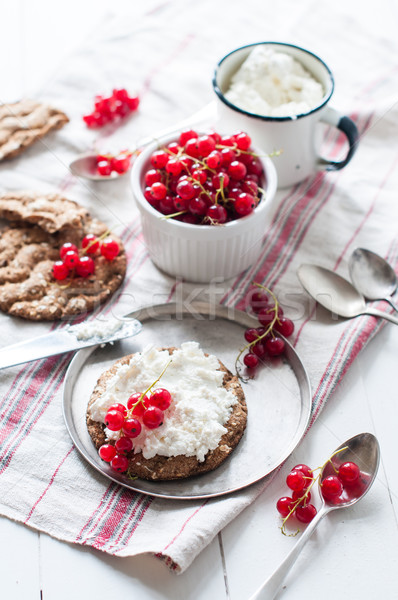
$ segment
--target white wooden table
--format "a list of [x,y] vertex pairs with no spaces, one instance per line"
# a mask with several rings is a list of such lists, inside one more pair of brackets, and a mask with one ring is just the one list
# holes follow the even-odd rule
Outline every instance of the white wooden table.
[[[374,486],[364,500],[351,509],[335,512],[322,522],[292,570],[279,597],[288,600],[320,596],[325,600],[356,598],[363,600],[398,598],[398,549],[397,516],[398,501],[397,436],[398,407],[395,377],[398,351],[398,328],[389,323],[354,363],[345,379],[310,432],[263,495],[219,534],[186,572],[179,576],[172,574],[158,559],[145,555],[135,558],[114,558],[91,549],[66,544],[0,517],[1,558],[0,563],[0,597],[15,600],[70,600],[123,598],[148,599],[245,600],[279,564],[296,542],[296,538],[284,537],[279,530],[280,520],[275,508],[276,499],[286,493],[285,476],[296,462],[305,462],[315,467],[323,463],[333,450],[348,437],[363,431],[373,432],[379,439],[382,455],[380,469]],[[14,0],[3,7],[1,49],[1,100],[12,100],[36,88],[56,67],[60,59],[77,44],[107,11],[106,0],[85,3],[70,0],[60,16],[59,4],[41,0],[29,4],[21,0]],[[119,0],[120,9],[129,4]]]

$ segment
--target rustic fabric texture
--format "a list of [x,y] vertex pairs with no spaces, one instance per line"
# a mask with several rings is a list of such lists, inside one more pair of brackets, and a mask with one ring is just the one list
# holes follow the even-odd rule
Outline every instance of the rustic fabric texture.
[[[66,165],[79,153],[95,145],[102,150],[130,147],[140,136],[151,134],[193,113],[212,100],[211,79],[215,63],[231,49],[257,40],[276,39],[299,44],[320,55],[335,73],[336,91],[331,104],[355,120],[360,132],[358,151],[347,169],[333,173],[321,173],[293,188],[277,192],[259,260],[247,272],[215,288],[223,305],[242,307],[253,279],[276,291],[287,313],[295,322],[294,344],[308,370],[313,390],[312,423],[359,352],[384,324],[371,316],[345,321],[333,319],[304,295],[295,272],[302,262],[317,262],[348,277],[347,259],[356,246],[368,247],[386,257],[394,267],[398,267],[397,221],[398,151],[396,144],[398,129],[396,48],[374,29],[366,29],[356,11],[364,7],[358,3],[332,7],[305,0],[299,3],[285,0],[276,7],[248,0],[243,9],[239,3],[176,1],[151,4],[136,15],[109,18],[104,29],[97,31],[75,55],[71,56],[37,97],[67,112],[71,122],[53,137],[47,137],[13,161],[12,171],[5,161],[0,168],[2,191],[17,189],[64,193],[87,208],[92,215],[102,220],[124,240],[128,261],[128,270],[124,287],[113,301],[92,315],[106,315],[115,307],[122,313],[152,302],[183,300],[199,293],[196,285],[178,282],[157,270],[148,257],[128,180],[91,185],[70,176]],[[87,545],[122,557],[148,552],[163,558],[176,572],[184,571],[213,536],[256,498],[267,483],[263,482],[228,497],[202,501],[167,501],[133,493],[106,480],[81,459],[67,434],[61,412],[63,378],[71,356],[61,356],[1,371],[0,474],[0,513],[65,541]],[[90,109],[94,95],[122,85],[141,94],[140,109],[123,127],[94,132],[86,129],[80,116]],[[50,325],[27,322],[2,314],[0,320],[2,346],[49,331]],[[344,138],[331,131],[325,137],[324,153],[337,159],[346,152]]]

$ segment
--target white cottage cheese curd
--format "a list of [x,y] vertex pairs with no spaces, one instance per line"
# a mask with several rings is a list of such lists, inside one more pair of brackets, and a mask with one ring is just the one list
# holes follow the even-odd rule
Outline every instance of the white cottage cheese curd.
[[110,337],[123,326],[123,321],[118,319],[111,319],[107,321],[101,321],[97,319],[89,322],[83,322],[77,325],[72,326],[67,330],[74,334],[78,340],[88,340],[94,338],[101,340]]
[[[186,342],[170,356],[167,350],[160,351],[151,346],[134,355],[129,364],[120,366],[116,373],[108,382],[105,393],[93,403],[90,409],[90,415],[92,419],[103,423],[109,406],[116,402],[126,405],[131,394],[145,391],[158,377],[167,364],[172,360],[161,379],[153,388],[164,387],[172,394],[172,404],[165,412],[165,418],[162,426],[151,430],[144,427],[140,435],[134,439],[134,452],[142,451],[144,458],[149,459],[156,455],[167,456],[196,456],[199,461],[203,461],[208,451],[216,448],[222,436],[227,430],[224,426],[228,419],[237,400],[234,394],[223,387],[224,373],[219,370],[219,362],[213,354],[206,357],[197,342]],[[107,439],[115,439],[118,435],[106,429]]]
[[232,78],[230,87],[224,96],[233,104],[249,112],[264,116],[292,116],[308,112],[320,103],[324,94],[323,86],[298,62],[291,56],[285,53],[276,51],[265,45],[257,45],[251,52],[246,60]]

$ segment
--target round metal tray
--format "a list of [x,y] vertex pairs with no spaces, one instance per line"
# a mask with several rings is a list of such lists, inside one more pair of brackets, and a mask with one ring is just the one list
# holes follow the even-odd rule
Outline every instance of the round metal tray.
[[307,373],[297,353],[287,340],[285,356],[267,362],[258,369],[254,378],[242,384],[248,407],[248,423],[243,437],[237,447],[221,466],[211,472],[184,480],[158,482],[139,479],[132,480],[113,471],[108,464],[100,459],[86,428],[86,409],[92,391],[101,373],[122,356],[142,350],[149,343],[159,347],[178,346],[183,342],[193,340],[198,342],[204,351],[215,355],[233,372],[237,352],[245,343],[243,335],[245,328],[259,324],[256,319],[244,312],[225,307],[196,302],[185,306],[174,304],[151,305],[128,314],[145,324],[138,336],[110,345],[84,349],[76,353],[66,373],[63,395],[63,409],[66,426],[77,449],[92,466],[106,477],[132,490],[160,497],[174,499],[197,499],[225,495],[246,487],[265,477],[281,464],[293,451],[304,434],[309,420],[311,408],[311,392]]

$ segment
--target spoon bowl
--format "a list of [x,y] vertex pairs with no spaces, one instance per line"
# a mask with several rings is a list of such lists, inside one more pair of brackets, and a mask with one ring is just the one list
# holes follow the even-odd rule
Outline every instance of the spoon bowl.
[[390,303],[394,310],[398,311],[398,307],[393,301],[391,297],[398,287],[398,280],[395,272],[389,263],[383,258],[377,254],[369,250],[362,248],[356,248],[349,259],[349,271],[351,280],[356,288],[363,296],[369,300],[384,300]]
[[[138,141],[129,143],[129,150],[136,154],[146,146],[158,140],[159,138],[176,133],[184,128],[207,123],[215,118],[216,112],[215,102],[211,101],[192,115],[158,132],[154,135],[147,136],[142,138]],[[68,165],[73,175],[93,181],[115,181],[130,171],[130,168],[124,173],[120,174],[114,173],[109,176],[105,176],[99,175],[96,171],[96,158],[99,153],[89,152],[80,155]]]
[[101,175],[97,172],[97,159],[98,153],[87,153],[79,156],[73,161],[70,163],[69,167],[72,174],[78,177],[82,177],[94,181],[106,181],[119,179],[129,173],[131,167],[123,173],[119,174],[114,171],[109,176]]
[[349,507],[358,502],[369,490],[375,479],[378,470],[380,459],[380,449],[376,437],[370,433],[361,433],[349,439],[338,447],[332,455],[332,459],[326,463],[320,478],[320,486],[325,477],[336,473],[335,469],[345,462],[355,462],[360,469],[360,477],[357,484],[348,487],[339,498],[332,500],[325,500],[321,493],[322,505],[316,516],[309,524],[292,550],[269,579],[265,581],[249,600],[273,600],[282,586],[284,579],[296,560],[303,547],[323,517],[333,510]]
[[334,272],[318,265],[308,264],[303,264],[298,268],[297,275],[302,285],[309,295],[313,297],[316,301],[335,315],[346,318],[351,318],[366,314],[384,318],[398,325],[398,319],[388,313],[380,311],[372,307],[367,306],[364,298],[351,283]]

